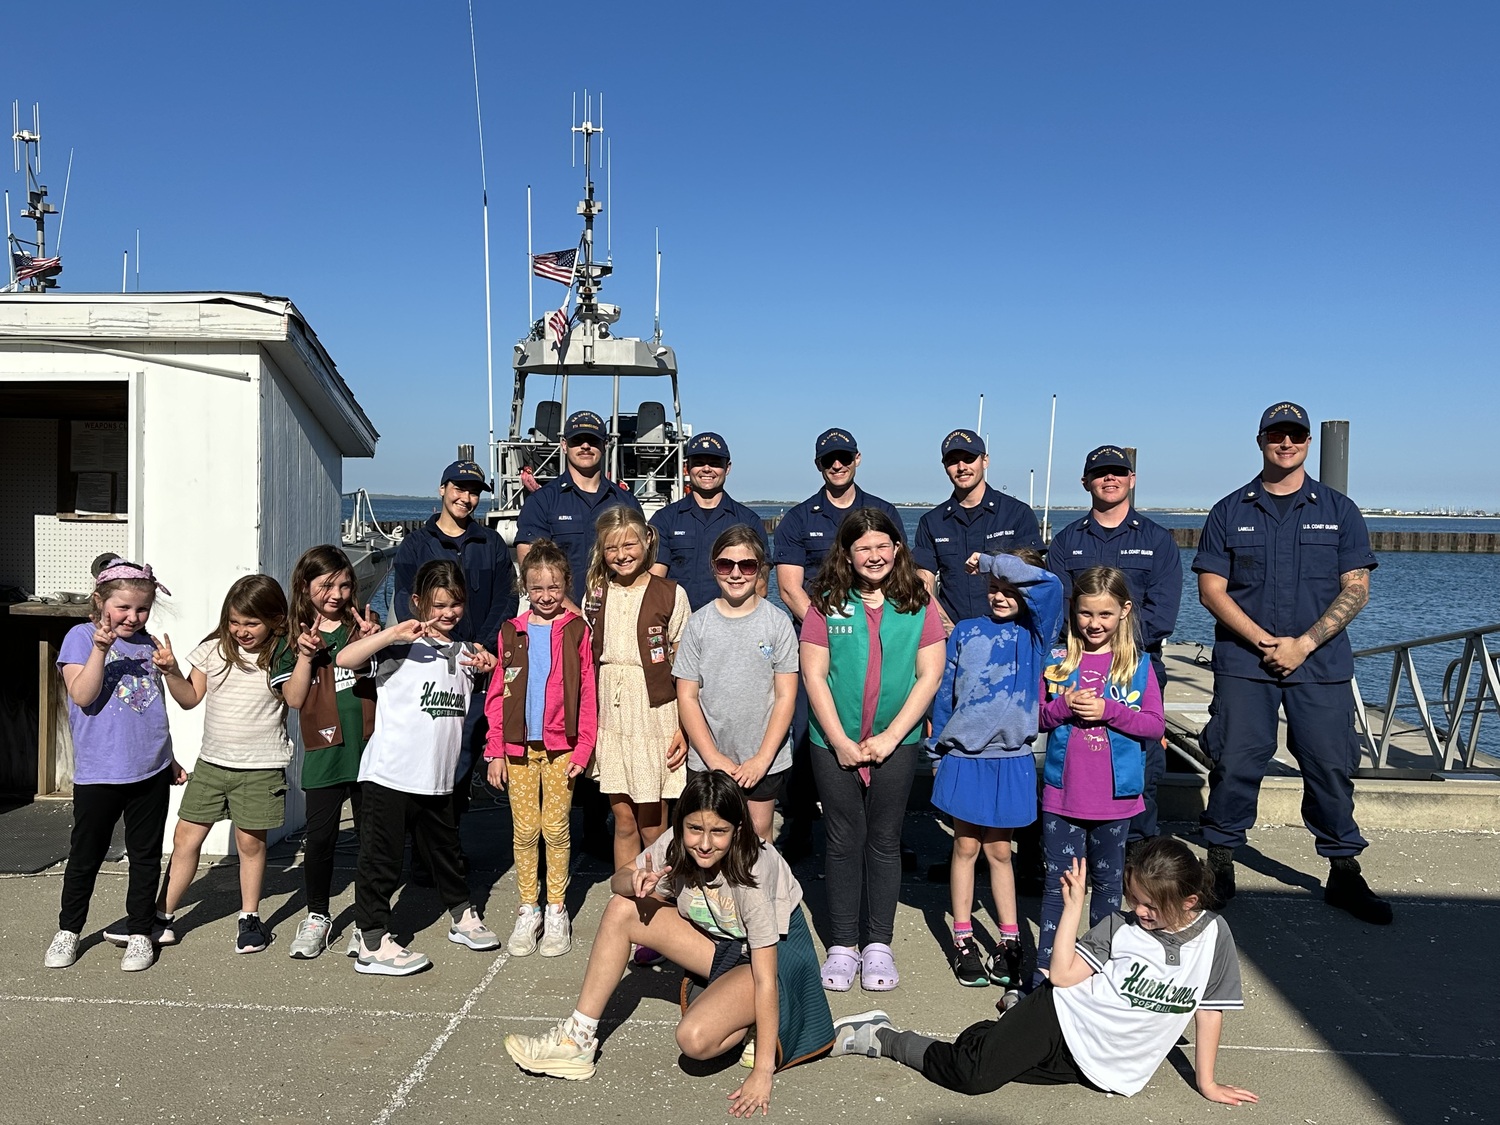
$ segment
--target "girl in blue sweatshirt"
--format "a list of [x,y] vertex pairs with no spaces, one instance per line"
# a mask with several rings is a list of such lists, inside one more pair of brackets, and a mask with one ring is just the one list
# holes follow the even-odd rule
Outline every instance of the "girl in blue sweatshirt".
[[[978,988],[993,983],[1014,991],[1020,985],[1021,952],[1011,849],[1013,830],[1031,824],[1037,817],[1036,770],[1031,746],[1037,736],[1042,674],[1061,627],[1063,594],[1060,580],[1042,567],[1041,554],[1025,548],[1012,555],[973,554],[965,565],[969,573],[988,575],[990,616],[959,621],[948,641],[945,670],[934,705],[932,751],[939,759],[933,783],[932,804],[952,817],[954,836],[950,873],[954,942],[950,959],[959,983]],[[1000,928],[1001,946],[986,967],[972,936],[975,866],[981,847],[986,855]]]

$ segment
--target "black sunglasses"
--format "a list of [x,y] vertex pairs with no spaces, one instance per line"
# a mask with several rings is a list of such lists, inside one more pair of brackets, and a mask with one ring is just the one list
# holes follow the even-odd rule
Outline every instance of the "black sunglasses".
[[727,558],[719,558],[714,560],[713,566],[716,574],[723,577],[729,577],[737,567],[741,576],[752,576],[758,573],[761,565],[759,561],[753,558],[735,560]]

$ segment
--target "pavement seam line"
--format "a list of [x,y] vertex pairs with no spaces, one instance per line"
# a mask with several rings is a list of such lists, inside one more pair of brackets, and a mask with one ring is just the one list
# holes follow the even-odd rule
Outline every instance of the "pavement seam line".
[[463,1003],[429,1047],[398,1085],[382,1110],[373,1120],[372,1125],[386,1125],[398,1111],[405,1107],[407,1095],[425,1079],[428,1068],[451,1036],[457,1029],[509,959],[509,951],[502,950],[479,983],[470,992]]
[[352,1016],[405,1019],[444,1019],[444,1012],[427,1013],[392,1010],[381,1010],[339,1006],[274,1005],[247,1003],[185,1001],[162,998],[115,998],[0,994],[0,1003],[9,1002],[157,1007],[176,1009],[211,1011],[241,1011],[265,1014]]

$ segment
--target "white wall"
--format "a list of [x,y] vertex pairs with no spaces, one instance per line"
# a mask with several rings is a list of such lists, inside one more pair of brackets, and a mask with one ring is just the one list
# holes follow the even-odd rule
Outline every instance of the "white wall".
[[[340,542],[342,455],[275,363],[264,357],[259,385],[261,413],[260,532],[259,554],[262,571],[279,579],[290,598],[290,573],[298,557],[313,545]],[[296,752],[288,774],[287,829],[305,824],[305,800],[300,785],[303,749],[296,721],[290,723]]]

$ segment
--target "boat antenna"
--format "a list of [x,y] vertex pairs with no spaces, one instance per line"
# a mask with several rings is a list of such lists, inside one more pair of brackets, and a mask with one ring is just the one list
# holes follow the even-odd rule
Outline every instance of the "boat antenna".
[[70,152],[67,170],[65,177],[65,186],[61,209],[59,213],[58,231],[55,249],[58,256],[60,256],[63,228],[65,222],[66,208],[71,177],[71,172],[74,156],[74,150],[70,148]]
[[8,267],[8,282],[4,291],[14,291],[15,285],[15,257],[9,252],[13,245],[10,215],[11,215],[10,196],[8,188],[4,193],[4,207],[6,219],[7,235],[6,244],[7,248],[6,259]]
[[[606,138],[605,162],[606,178],[606,262],[612,262],[612,138]],[[602,108],[603,98],[602,93],[600,97],[601,107],[601,130],[603,114]]]
[[1049,426],[1049,440],[1046,479],[1044,498],[1044,515],[1042,525],[1042,533],[1044,542],[1050,542],[1050,491],[1052,476],[1052,468],[1057,398],[1055,392],[1052,396],[1051,411],[1051,422]]
[[135,288],[136,292],[140,292],[140,231],[137,227],[136,233],[135,272]]
[[656,268],[654,330],[653,343],[659,346],[662,338],[660,320],[661,265],[662,261],[660,248],[659,227],[656,227],[656,248],[655,252]]
[[7,207],[7,249],[11,263],[10,282],[6,288],[14,292],[24,284],[30,292],[45,292],[57,286],[56,276],[62,269],[60,257],[46,257],[45,217],[57,213],[57,208],[46,202],[47,188],[41,181],[40,116],[39,103],[33,103],[33,127],[29,131],[20,128],[19,101],[13,101],[13,154],[16,173],[20,173],[24,166],[27,191],[27,204],[19,217],[34,220],[37,238],[32,242],[22,239],[9,230],[9,211]]
[[978,418],[976,426],[976,432],[982,434],[983,427],[984,396],[982,392],[979,394],[978,411]]
[[127,293],[127,285],[129,266],[129,251],[122,252],[122,269],[121,294]]
[[473,2],[469,0],[468,10],[471,39],[471,58],[474,80],[481,174],[483,239],[484,245],[486,354],[487,380],[488,436],[487,450],[490,470],[489,475],[492,480],[498,475],[494,437],[493,370],[490,249],[487,197],[487,180],[485,162],[479,80],[477,65],[477,49],[473,13]]

